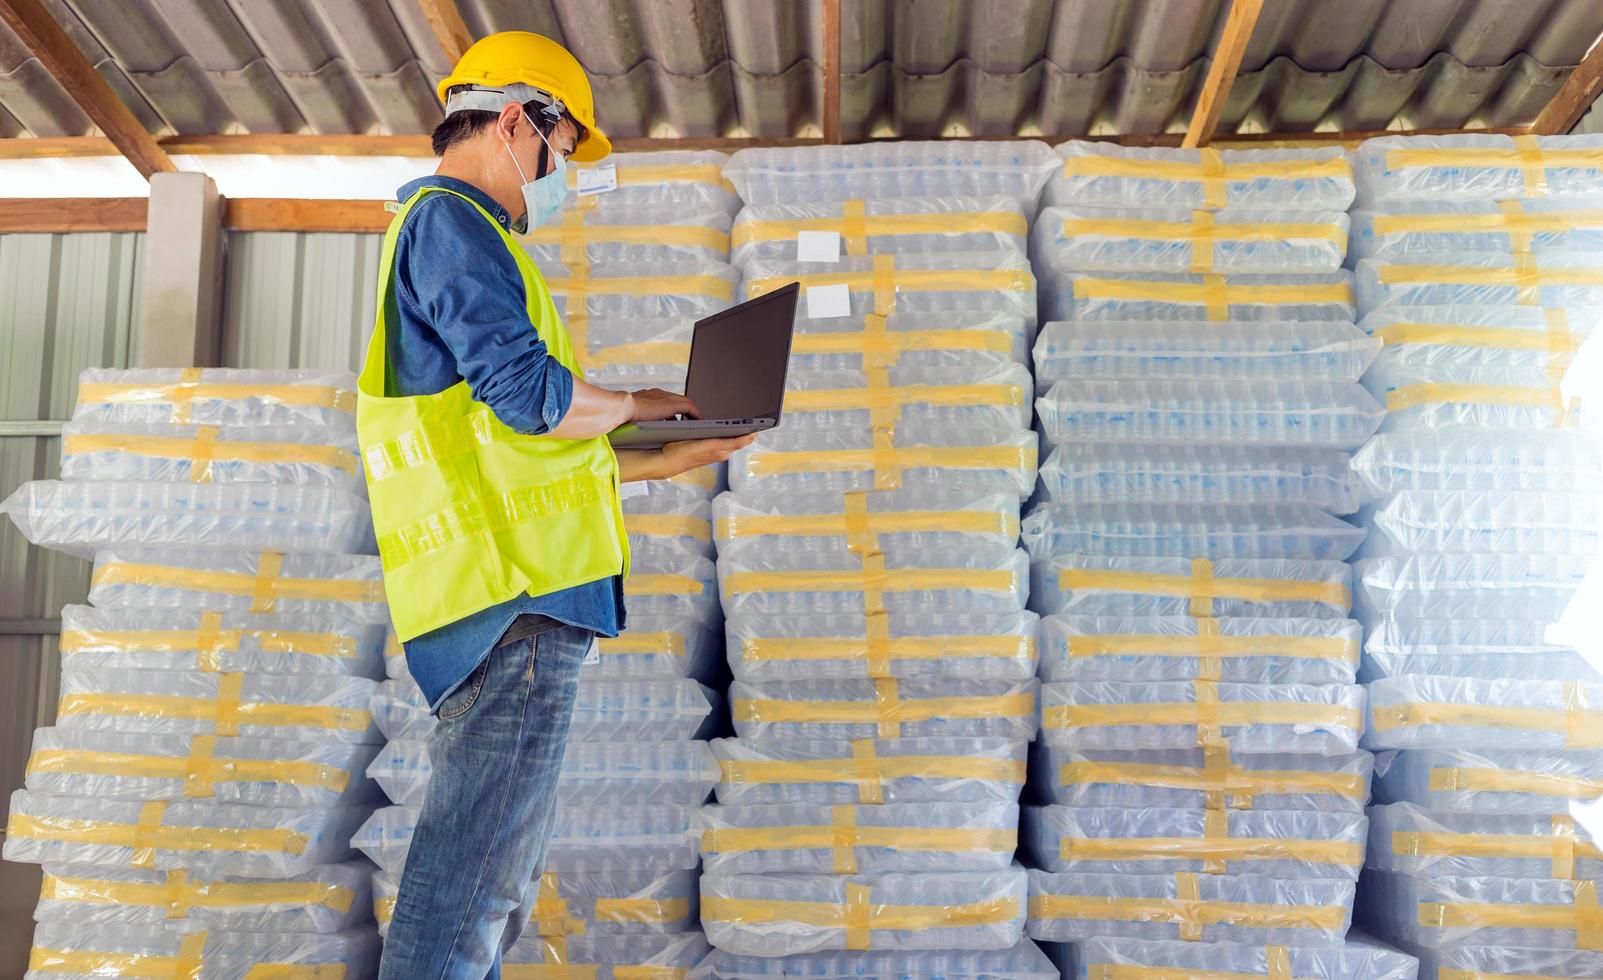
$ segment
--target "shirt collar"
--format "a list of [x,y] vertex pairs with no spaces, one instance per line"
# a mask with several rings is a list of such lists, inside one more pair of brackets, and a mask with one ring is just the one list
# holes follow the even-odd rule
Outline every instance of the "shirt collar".
[[408,182],[398,190],[398,200],[404,202],[424,187],[436,187],[454,191],[470,198],[492,216],[503,229],[510,229],[511,218],[508,212],[486,193],[470,183],[454,178],[435,175],[431,175]]

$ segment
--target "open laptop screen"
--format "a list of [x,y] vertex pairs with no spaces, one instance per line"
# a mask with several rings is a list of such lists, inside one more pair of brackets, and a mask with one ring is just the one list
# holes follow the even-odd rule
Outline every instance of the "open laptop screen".
[[779,416],[782,404],[798,290],[794,283],[739,306],[708,317],[695,324],[685,392],[696,406],[702,418],[711,420]]

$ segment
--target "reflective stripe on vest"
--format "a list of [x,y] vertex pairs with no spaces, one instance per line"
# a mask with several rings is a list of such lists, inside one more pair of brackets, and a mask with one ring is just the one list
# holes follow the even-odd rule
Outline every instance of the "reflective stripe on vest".
[[386,233],[381,257],[376,322],[358,384],[357,427],[392,620],[400,640],[407,640],[523,594],[541,595],[627,573],[628,550],[617,488],[617,462],[607,438],[568,440],[519,434],[501,422],[487,406],[474,400],[465,380],[436,395],[393,396],[386,355],[386,323],[395,310],[394,257],[397,238],[412,208],[428,193],[449,193],[468,201],[494,227],[523,275],[529,321],[550,354],[576,377],[582,377],[547,287],[528,254],[483,208],[464,195],[442,188],[425,186],[402,205]]

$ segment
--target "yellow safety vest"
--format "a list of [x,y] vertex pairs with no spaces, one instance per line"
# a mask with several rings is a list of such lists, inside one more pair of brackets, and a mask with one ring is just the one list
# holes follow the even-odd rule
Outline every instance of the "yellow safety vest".
[[[386,321],[396,303],[393,272],[395,245],[409,212],[428,192],[457,193],[443,188],[424,187],[403,204],[388,228],[381,255],[376,322],[358,383],[357,428],[391,616],[399,638],[405,641],[522,594],[543,595],[628,572],[628,546],[619,499],[617,460],[606,437],[576,440],[518,434],[498,419],[488,406],[475,401],[465,380],[436,395],[394,396],[387,370]],[[529,321],[553,358],[582,378],[550,294],[538,270],[521,246],[477,203],[459,193],[496,229],[523,276]]]

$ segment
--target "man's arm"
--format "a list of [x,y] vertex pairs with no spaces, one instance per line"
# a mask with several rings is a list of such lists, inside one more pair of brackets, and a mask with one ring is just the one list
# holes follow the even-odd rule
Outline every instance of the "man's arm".
[[670,443],[658,450],[621,450],[617,452],[620,482],[630,482],[667,479],[700,467],[727,460],[734,452],[751,444],[756,437],[754,433],[739,437],[726,439],[688,440]]

